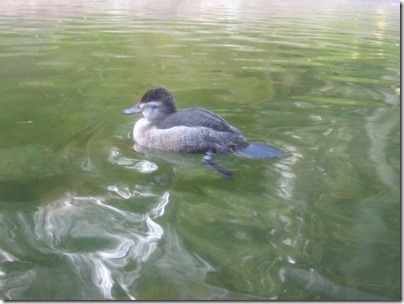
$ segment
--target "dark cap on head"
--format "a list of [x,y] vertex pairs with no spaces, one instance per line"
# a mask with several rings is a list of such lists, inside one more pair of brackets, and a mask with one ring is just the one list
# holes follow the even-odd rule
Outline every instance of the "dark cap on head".
[[173,113],[177,111],[175,103],[175,100],[173,96],[168,90],[163,87],[155,87],[146,92],[142,97],[140,101],[140,103],[145,103],[153,101],[158,101],[163,102],[165,107],[163,108],[165,109],[167,113]]

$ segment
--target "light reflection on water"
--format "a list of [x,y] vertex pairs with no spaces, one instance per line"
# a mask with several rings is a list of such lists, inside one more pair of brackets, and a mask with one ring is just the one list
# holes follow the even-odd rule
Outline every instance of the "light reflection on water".
[[[96,298],[113,299],[114,297],[112,289],[117,282],[129,299],[135,299],[134,293],[131,289],[135,280],[139,275],[142,263],[146,262],[156,249],[158,242],[164,233],[163,228],[154,221],[164,214],[164,209],[169,201],[169,193],[165,193],[161,198],[154,196],[158,200],[155,206],[146,214],[139,214],[119,209],[105,203],[106,198],[96,197],[81,197],[68,195],[39,209],[34,215],[35,231],[36,239],[47,252],[63,257],[67,257],[68,266],[78,277],[83,279],[84,286],[80,287],[81,292],[85,293],[86,289],[96,285],[101,294]],[[30,285],[32,277],[25,285]]]
[[[397,4],[389,1],[347,1],[215,1],[38,1],[8,1],[0,7],[0,80],[6,90],[0,104],[5,111],[0,111],[0,228],[0,298],[15,300],[182,299],[239,299],[317,300],[398,299],[400,295],[399,178],[399,37]],[[131,136],[133,122],[120,114],[122,110],[136,101],[147,88],[159,83],[172,89],[181,108],[196,105],[212,109],[233,123],[251,140],[274,145],[287,154],[286,158],[268,161],[249,160],[230,155],[217,157],[218,163],[235,171],[236,181],[232,183],[223,180],[201,165],[201,156],[146,151],[133,144]]]

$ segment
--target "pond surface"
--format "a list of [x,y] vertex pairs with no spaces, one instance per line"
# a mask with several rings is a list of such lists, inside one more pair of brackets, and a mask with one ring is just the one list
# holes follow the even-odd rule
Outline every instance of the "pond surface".
[[[400,136],[399,1],[236,1],[214,0],[201,1],[159,0],[146,1],[80,0],[3,1],[0,10],[0,79],[2,91],[0,123],[0,298],[11,300],[82,300],[113,299],[166,300],[170,299],[307,300],[401,299],[400,264]],[[134,152],[131,133],[136,117],[122,115],[122,110],[136,103],[145,91],[158,84],[172,90],[179,108],[201,106],[219,113],[251,140],[274,146],[288,155],[282,159],[252,160],[232,155],[220,155],[216,160],[222,166],[234,172],[235,181],[228,181],[202,165],[201,156],[171,153]]]

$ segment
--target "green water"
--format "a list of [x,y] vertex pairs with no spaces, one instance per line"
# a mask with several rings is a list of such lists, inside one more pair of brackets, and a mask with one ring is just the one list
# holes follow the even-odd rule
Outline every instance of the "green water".
[[[212,1],[115,1],[111,0],[27,1],[17,0],[4,2],[0,8],[0,80],[2,92],[0,120],[0,298],[11,300],[183,299],[194,300],[219,299],[316,300],[401,299],[400,176],[400,76],[399,1]],[[122,110],[134,104],[153,85],[163,85],[172,91],[179,107],[202,106],[222,115],[252,141],[271,144],[288,155],[284,159],[252,160],[230,155],[218,156],[217,163],[234,172],[235,181],[229,182],[202,165],[201,156],[170,153],[140,153],[133,151],[131,134],[135,117],[123,116]]]

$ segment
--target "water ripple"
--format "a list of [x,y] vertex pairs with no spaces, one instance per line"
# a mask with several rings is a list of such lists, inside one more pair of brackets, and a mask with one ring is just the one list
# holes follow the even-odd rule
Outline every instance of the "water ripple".
[[[165,206],[169,203],[169,193],[165,193],[153,208],[146,214],[139,214],[122,210],[106,203],[105,199],[100,197],[92,197],[74,196],[69,194],[39,209],[35,214],[35,233],[38,241],[44,242],[53,253],[68,257],[73,270],[79,278],[84,281],[87,275],[91,273],[91,281],[85,284],[92,284],[98,288],[103,298],[108,299],[114,299],[113,288],[118,276],[122,288],[130,299],[135,299],[135,294],[130,289],[136,277],[132,273],[140,271],[142,263],[146,262],[157,248],[157,243],[164,233],[162,227],[153,220],[163,215]],[[76,250],[78,243],[83,248],[79,251]]]
[[154,163],[150,161],[146,160],[144,160],[138,161],[134,159],[128,158],[122,155],[118,148],[114,147],[111,147],[109,153],[108,161],[110,161],[110,162],[118,165],[123,166],[128,169],[134,169],[141,173],[150,173],[156,171],[159,167]]

